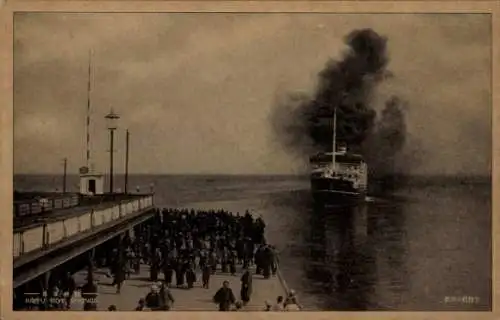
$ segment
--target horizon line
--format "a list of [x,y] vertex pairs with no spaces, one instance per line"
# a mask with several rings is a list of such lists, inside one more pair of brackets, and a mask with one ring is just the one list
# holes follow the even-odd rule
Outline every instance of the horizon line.
[[[305,175],[308,173],[164,173],[160,172],[156,173],[146,173],[136,172],[134,173],[128,173],[129,177],[131,175],[215,175],[219,175],[217,176],[226,175],[283,175]],[[63,175],[63,173],[39,172],[41,173],[14,173],[14,175]],[[79,173],[67,173],[67,175],[79,175]],[[114,173],[114,175],[125,175],[125,173]],[[105,176],[109,176],[109,173],[100,173]]]
[[[309,174],[307,172],[303,173],[164,173],[160,172],[154,173],[145,173],[138,172],[134,173],[129,173],[128,176],[139,175],[146,175],[151,176],[155,175],[172,176],[306,176]],[[493,176],[490,174],[437,174],[416,173],[410,174],[400,173],[396,173],[392,175],[395,176],[423,177],[475,177],[490,178]],[[64,175],[61,173],[39,172],[41,173],[14,173],[13,176],[26,175],[37,176],[46,175]],[[68,173],[67,176],[78,176],[80,173]],[[124,176],[126,173],[115,173],[114,176]],[[110,176],[106,173],[103,173],[104,176]]]

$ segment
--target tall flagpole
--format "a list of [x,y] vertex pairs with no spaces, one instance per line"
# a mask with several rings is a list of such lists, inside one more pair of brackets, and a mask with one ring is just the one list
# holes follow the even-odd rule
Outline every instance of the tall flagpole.
[[93,53],[92,50],[89,50],[89,54],[88,75],[87,98],[87,104],[86,127],[86,167],[89,168],[91,164],[90,162],[91,156],[91,145],[90,126],[91,102],[90,104],[91,96],[91,78],[92,74],[91,71],[92,61],[92,57]]

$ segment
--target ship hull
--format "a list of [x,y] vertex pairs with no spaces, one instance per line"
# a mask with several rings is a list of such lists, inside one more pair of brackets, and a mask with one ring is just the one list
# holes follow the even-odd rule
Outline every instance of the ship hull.
[[341,204],[362,201],[365,197],[366,193],[365,190],[354,188],[351,182],[345,180],[328,178],[313,178],[311,181],[311,190],[314,202],[320,204]]

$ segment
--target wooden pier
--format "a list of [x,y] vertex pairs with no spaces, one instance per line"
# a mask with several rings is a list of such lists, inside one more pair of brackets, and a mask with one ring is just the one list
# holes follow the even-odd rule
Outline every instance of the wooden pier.
[[[93,262],[84,262],[94,260],[94,253],[107,249],[102,246],[106,243],[120,240],[124,234],[133,234],[133,229],[154,216],[155,208],[152,194],[119,196],[114,194],[112,200],[106,202],[105,196],[95,203],[82,202],[75,206],[69,203],[61,208],[49,208],[44,216],[39,212],[33,212],[33,204],[16,212],[35,213],[39,218],[35,219],[27,216],[14,231],[14,246],[13,250],[14,264],[13,286],[19,296],[23,296],[28,284],[39,280],[43,288],[49,288],[49,283],[70,268],[75,268],[81,265],[74,277],[78,287],[87,283],[88,271],[82,266]],[[123,284],[120,293],[116,294],[116,287],[112,286],[113,279],[105,274],[109,270],[92,268],[93,278],[98,283],[97,308],[101,311],[107,310],[110,305],[115,305],[119,311],[134,311],[140,298],[145,298],[154,282],[149,281],[151,273],[148,265],[141,265],[139,274],[132,274]],[[211,300],[224,281],[229,281],[236,299],[240,301],[242,266],[238,264],[236,274],[222,273],[220,264],[217,272],[211,276],[209,290],[201,287],[201,270],[196,270],[197,280],[193,288],[187,289],[172,287],[171,291],[175,300],[172,311],[218,311],[218,306]],[[251,301],[241,311],[263,311],[267,302],[274,304],[278,296],[287,296],[288,289],[280,272],[266,279],[261,275],[255,274],[255,268],[250,268],[253,278]],[[83,311],[83,300],[77,291],[72,301],[71,311]],[[160,274],[157,280],[162,280],[164,275]]]

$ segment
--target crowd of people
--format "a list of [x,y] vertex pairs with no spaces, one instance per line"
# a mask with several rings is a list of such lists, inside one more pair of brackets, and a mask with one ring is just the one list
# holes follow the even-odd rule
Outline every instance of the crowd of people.
[[[135,311],[169,311],[175,301],[169,288],[165,283],[152,284],[151,290],[145,297],[139,300]],[[244,282],[246,270],[241,279],[241,290],[240,295],[241,299],[237,299],[227,280],[223,282],[222,287],[217,291],[213,297],[213,302],[218,305],[219,311],[241,311],[249,301],[250,296],[246,293],[248,289],[248,283]],[[286,299],[282,296],[278,296],[275,303],[269,300],[266,300],[262,311],[300,311],[302,307],[298,302],[295,292],[291,290]],[[113,305],[108,308],[109,311],[116,311],[116,307]]]
[[[104,254],[96,256],[98,267],[109,267],[108,277],[114,278],[112,283],[119,295],[124,282],[134,273],[139,273],[143,263],[150,266],[150,280],[153,284],[149,293],[138,301],[137,311],[144,310],[161,311],[171,310],[176,302],[170,288],[175,287],[190,290],[198,285],[205,289],[212,287],[211,276],[217,272],[233,275],[241,273],[241,289],[237,298],[226,280],[213,297],[214,304],[218,305],[220,311],[243,310],[251,299],[252,293],[252,273],[256,273],[268,279],[277,272],[278,257],[276,249],[271,245],[267,244],[264,236],[265,224],[262,218],[254,219],[249,212],[241,215],[222,210],[210,210],[165,209],[157,211],[155,217],[139,230],[134,231],[134,236],[126,236],[108,250],[103,250]],[[294,306],[300,308],[293,291],[288,297],[278,297],[276,302],[266,301],[263,309],[268,311],[293,310]],[[96,293],[98,284],[91,278],[81,291],[85,299],[84,310],[97,310]],[[55,286],[65,293],[64,307],[70,308],[71,300],[75,287],[70,275]],[[114,304],[107,309],[112,312],[118,310]]]

